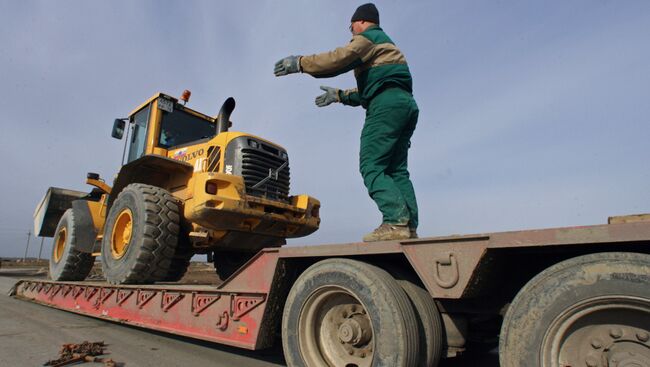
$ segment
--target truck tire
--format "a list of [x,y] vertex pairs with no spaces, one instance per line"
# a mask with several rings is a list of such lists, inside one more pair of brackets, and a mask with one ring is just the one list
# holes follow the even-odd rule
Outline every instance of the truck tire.
[[321,261],[313,265],[298,277],[289,294],[284,309],[282,323],[282,334],[284,354],[288,365],[313,367],[330,366],[376,366],[409,367],[418,366],[419,344],[416,317],[408,298],[397,282],[386,271],[369,264],[349,259],[335,258]]
[[505,316],[500,335],[499,352],[501,367],[528,366],[532,367],[563,366],[649,366],[650,356],[650,255],[645,254],[612,252],[591,254],[570,259],[552,266],[536,276],[523,287],[514,299]]
[[427,290],[407,279],[403,279],[397,278],[398,283],[402,288],[410,300],[416,315],[420,346],[419,367],[438,367],[442,356],[444,336],[443,332],[442,319],[434,300]]
[[168,273],[179,242],[179,203],[170,193],[163,189],[145,184],[134,183],[129,185],[120,193],[110,209],[105,226],[104,235],[102,243],[102,267],[106,280],[112,284],[143,284],[163,280]]
[[60,219],[56,229],[52,248],[52,252],[49,263],[49,274],[51,279],[57,281],[82,281],[88,276],[93,266],[95,258],[89,253],[85,253],[77,250],[76,235],[77,228],[72,209],[67,209]]

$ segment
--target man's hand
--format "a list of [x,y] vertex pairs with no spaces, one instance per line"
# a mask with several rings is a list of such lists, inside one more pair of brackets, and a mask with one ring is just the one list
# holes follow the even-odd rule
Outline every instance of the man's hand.
[[315,102],[318,107],[324,107],[334,102],[339,102],[339,89],[325,86],[321,86],[320,89],[326,92],[325,93],[316,97]]
[[301,56],[288,56],[278,61],[275,65],[274,72],[275,76],[282,76],[290,74],[300,72],[300,65],[299,60]]

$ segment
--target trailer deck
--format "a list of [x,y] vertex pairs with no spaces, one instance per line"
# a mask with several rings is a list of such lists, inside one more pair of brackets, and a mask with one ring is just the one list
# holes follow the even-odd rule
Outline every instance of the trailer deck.
[[[150,285],[113,285],[102,282],[62,282],[42,280],[21,280],[14,287],[13,294],[18,298],[88,316],[253,350],[269,347],[276,337],[285,300],[295,278],[290,271],[298,269],[302,270],[321,259],[334,257],[359,259],[372,263],[389,255],[401,257],[431,296],[437,300],[441,313],[454,312],[445,306],[445,300],[481,299],[485,283],[494,283],[495,277],[513,277],[504,268],[490,267],[498,256],[512,255],[524,250],[524,256],[548,253],[557,254],[567,253],[566,258],[582,253],[622,251],[650,254],[650,221],[644,216],[639,220],[610,220],[610,224],[602,225],[505,232],[460,236],[435,237],[401,241],[273,248],[263,249],[220,285],[185,285],[162,283]],[[456,336],[449,330],[448,337]],[[520,279],[524,283],[529,279]]]

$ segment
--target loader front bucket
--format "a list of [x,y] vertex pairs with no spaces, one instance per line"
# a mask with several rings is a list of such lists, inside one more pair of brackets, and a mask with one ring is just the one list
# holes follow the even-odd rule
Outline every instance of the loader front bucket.
[[34,232],[35,236],[44,237],[53,237],[59,220],[65,211],[72,207],[72,201],[79,199],[88,195],[87,193],[78,191],[59,188],[54,187],[50,187],[45,195],[36,208],[34,215]]

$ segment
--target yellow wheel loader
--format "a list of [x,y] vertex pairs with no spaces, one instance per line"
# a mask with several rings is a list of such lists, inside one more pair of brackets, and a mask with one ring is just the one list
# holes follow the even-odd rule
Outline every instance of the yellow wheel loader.
[[136,284],[179,280],[184,274],[194,253],[206,253],[213,259],[218,274],[224,279],[262,248],[282,246],[287,238],[305,236],[317,230],[320,222],[318,200],[306,195],[290,196],[289,160],[285,148],[247,133],[228,131],[232,124],[229,118],[236,104],[232,97],[226,100],[217,116],[213,118],[186,107],[190,94],[186,91],[180,100],[159,92],[131,112],[128,118],[115,120],[112,133],[113,138],[126,138],[121,168],[110,186],[96,174],[88,173],[86,182],[94,188],[89,193],[51,187],[37,207],[34,216],[34,229],[37,236],[54,237],[49,276],[54,280],[83,280],[89,274],[96,256],[100,256],[104,275],[111,284]]

